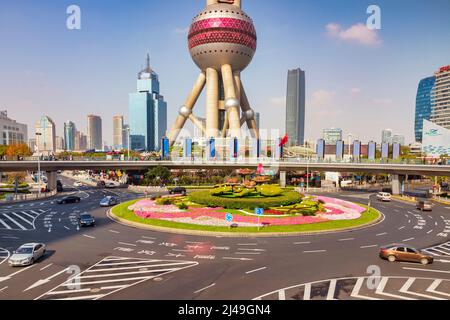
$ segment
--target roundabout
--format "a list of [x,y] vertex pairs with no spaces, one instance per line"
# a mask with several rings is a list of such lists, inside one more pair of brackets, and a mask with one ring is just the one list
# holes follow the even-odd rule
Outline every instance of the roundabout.
[[376,224],[383,219],[383,215],[377,210],[352,202],[334,198],[321,196],[305,196],[295,191],[284,190],[276,186],[264,185],[253,188],[248,188],[241,186],[220,185],[210,190],[194,192],[186,196],[161,196],[148,199],[138,199],[120,204],[109,211],[109,217],[124,224],[139,228],[176,233],[211,236],[246,237],[288,236],[340,232],[363,228]]

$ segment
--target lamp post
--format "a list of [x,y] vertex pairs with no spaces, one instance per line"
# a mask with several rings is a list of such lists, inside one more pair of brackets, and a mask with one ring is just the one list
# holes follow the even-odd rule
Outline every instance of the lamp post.
[[43,135],[40,133],[36,132],[36,143],[38,158],[38,183],[39,187],[38,191],[38,195],[39,199],[41,195],[41,175],[40,160],[39,143],[38,137]]
[[127,131],[128,135],[127,133],[128,145],[128,161],[130,161],[130,146],[131,148],[130,143],[130,127],[127,127]]
[[352,136],[353,138],[352,134],[348,134],[348,153],[349,161],[350,163],[351,153],[351,148],[350,145],[351,147]]
[[306,192],[309,193],[309,148],[307,142],[305,142],[305,145],[307,149],[307,169],[306,186]]

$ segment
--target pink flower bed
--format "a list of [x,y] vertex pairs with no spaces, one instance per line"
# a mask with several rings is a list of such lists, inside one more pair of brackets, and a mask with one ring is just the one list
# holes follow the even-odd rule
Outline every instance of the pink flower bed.
[[[255,216],[233,215],[233,223],[267,224],[276,226],[289,225],[298,225],[324,222],[334,220],[346,220],[359,218],[365,209],[355,204],[342,200],[320,196],[315,199],[325,201],[326,213],[322,213],[315,216],[275,217],[263,217],[259,218]],[[145,219],[158,219],[171,220],[183,218],[189,218],[193,220],[200,219],[205,217],[225,220],[226,212],[221,212],[224,208],[191,208],[187,210],[182,210],[173,205],[159,205],[154,201],[146,199],[139,201],[128,208],[138,216]]]

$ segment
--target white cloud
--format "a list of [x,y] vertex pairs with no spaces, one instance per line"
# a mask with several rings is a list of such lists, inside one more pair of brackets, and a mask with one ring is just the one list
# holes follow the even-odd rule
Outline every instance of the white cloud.
[[355,42],[367,46],[372,47],[376,47],[382,44],[382,41],[378,34],[377,30],[370,30],[367,26],[362,23],[355,24],[347,29],[345,29],[340,25],[336,23],[331,23],[326,26],[327,33],[330,37],[338,39],[343,41],[350,42]]
[[336,93],[333,91],[329,91],[322,89],[319,90],[314,92],[312,95],[310,103],[311,107],[328,107],[332,106]]
[[173,32],[177,34],[182,34],[187,35],[189,31],[189,27],[185,27],[187,28],[175,28]]
[[361,92],[361,89],[356,87],[355,87],[350,90],[350,94],[354,97],[358,96]]

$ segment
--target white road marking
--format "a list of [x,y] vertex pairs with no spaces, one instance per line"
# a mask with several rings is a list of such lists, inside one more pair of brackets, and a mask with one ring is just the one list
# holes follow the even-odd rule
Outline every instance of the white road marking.
[[345,241],[351,241],[356,239],[354,238],[346,238],[345,239],[341,239],[337,240],[342,242]]
[[284,290],[280,290],[278,293],[278,299],[281,301],[285,301],[286,299],[285,292]]
[[436,220],[435,225],[436,226],[438,226],[438,222]]
[[409,225],[411,222],[411,220],[408,220]]
[[450,274],[450,271],[440,270],[424,269],[418,268],[402,267],[403,269],[408,270],[413,270],[417,271],[430,272],[443,273]]
[[55,278],[63,273],[67,272],[69,269],[69,267],[68,267],[53,275],[45,279],[41,279],[37,281],[33,284],[23,291],[24,292],[31,290],[37,287],[45,284],[51,281],[51,279]]
[[50,264],[40,269],[40,271],[42,271],[48,268],[54,264],[52,263],[50,263]]
[[238,246],[255,246],[259,244],[257,243],[241,243],[243,244],[238,244]]
[[334,297],[334,295],[336,287],[337,280],[335,279],[334,279],[330,281],[329,288],[327,296],[327,300],[337,300]]
[[109,232],[119,234],[120,232],[113,230],[108,230]]
[[350,296],[356,298],[360,299],[375,300],[380,300],[380,299],[372,297],[365,296],[359,295],[359,292],[361,288],[365,281],[365,278],[359,277],[361,278],[358,278],[356,283],[354,287]]
[[118,242],[118,244],[129,246],[131,246],[136,247],[137,245],[136,244],[132,244],[123,242]]
[[237,252],[234,254],[241,255],[259,255],[262,253],[260,252]]
[[389,279],[389,277],[382,277],[380,282],[375,292],[375,293],[379,295],[383,295],[398,299],[407,300],[418,300],[416,299],[407,297],[393,294],[384,292],[385,287]]
[[328,251],[326,250],[312,250],[308,251],[303,251],[303,253],[322,253]]
[[3,287],[1,290],[0,288],[0,293],[1,293],[7,289],[9,287],[7,286]]
[[157,239],[153,237],[142,236],[142,238],[146,239],[155,240]]
[[70,230],[70,228],[66,226],[64,226],[65,229]]
[[18,271],[13,273],[6,276],[0,277],[0,282],[2,282],[10,279],[14,276],[29,269],[33,267],[35,265],[30,265],[32,266],[29,266],[25,268],[21,269]]
[[406,242],[416,239],[414,238],[410,238],[402,240],[402,242]]
[[405,228],[405,226],[401,226],[403,227],[398,228],[398,230],[401,230]]
[[294,242],[294,245],[309,244],[311,244],[311,242],[307,241],[305,242]]
[[263,252],[267,250],[263,249],[254,249],[238,248],[238,250],[244,251],[248,251]]
[[254,259],[249,258],[245,258],[229,257],[224,257],[221,259],[228,260],[234,260],[247,261],[251,261]]
[[95,237],[84,234],[83,235],[83,236],[91,239],[95,239]]
[[304,293],[303,300],[310,300],[311,292],[311,284],[309,283],[305,285],[304,289]]
[[216,285],[214,282],[213,284],[212,284],[208,286],[198,290],[193,293],[196,294],[200,292],[204,291]]
[[426,233],[429,234],[433,232],[433,228],[432,230],[430,230]]
[[446,299],[428,295],[411,291],[409,291],[409,289],[412,285],[415,282],[416,278],[409,278],[403,286],[399,291],[399,292],[411,295],[415,295],[420,297],[423,298],[431,299],[436,300],[446,300]]
[[359,247],[362,249],[369,248],[377,247],[379,245],[376,244],[374,245],[368,245]]
[[448,293],[443,292],[439,291],[436,290],[440,284],[441,284],[443,280],[440,279],[436,279],[430,286],[426,291],[431,293],[438,294],[450,297],[450,294]]
[[261,268],[249,271],[246,272],[246,274],[250,274],[253,273],[267,269],[267,267],[263,267]]
[[389,234],[387,232],[383,232],[383,233],[376,234],[376,236],[381,236]]
[[26,228],[15,220],[5,213],[3,213],[3,216],[7,218],[12,222],[18,226],[23,230],[27,230],[27,228]]
[[3,226],[4,225],[5,228],[9,230],[13,229],[1,219],[0,218],[0,222]]

